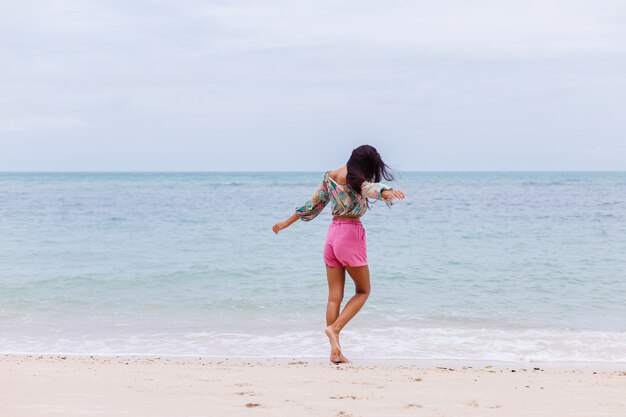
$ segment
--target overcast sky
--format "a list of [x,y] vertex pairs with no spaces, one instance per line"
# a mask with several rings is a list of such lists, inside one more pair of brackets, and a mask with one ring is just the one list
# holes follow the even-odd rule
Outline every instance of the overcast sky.
[[626,3],[622,0],[486,0],[388,1],[352,0],[242,1],[52,0],[0,1],[0,171],[103,171],[324,170],[345,163],[353,147],[363,143],[375,145],[390,165],[401,170],[626,170]]

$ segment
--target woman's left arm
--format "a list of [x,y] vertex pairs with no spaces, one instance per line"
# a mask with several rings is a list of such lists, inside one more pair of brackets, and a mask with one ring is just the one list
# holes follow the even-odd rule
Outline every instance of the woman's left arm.
[[319,215],[329,201],[329,194],[326,189],[325,183],[322,181],[317,188],[310,199],[306,201],[303,205],[298,207],[294,213],[286,220],[275,224],[272,229],[276,234],[280,231],[285,229],[300,219],[304,221],[310,221]]
[[295,213],[286,220],[275,224],[272,229],[274,233],[278,234],[278,232],[285,229],[300,219],[300,216],[296,213]]

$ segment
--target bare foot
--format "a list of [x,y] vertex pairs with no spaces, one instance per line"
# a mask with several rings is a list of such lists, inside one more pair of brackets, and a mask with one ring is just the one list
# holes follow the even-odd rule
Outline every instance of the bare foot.
[[340,350],[339,354],[338,360],[337,360],[332,363],[348,363],[351,361],[345,357]]
[[343,363],[347,363],[351,361],[348,359],[339,351],[339,353],[336,353],[331,350],[330,359],[331,362],[336,364]]
[[324,333],[328,336],[331,346],[330,361],[334,363],[345,363],[350,361],[341,353],[341,349],[339,343],[339,334],[330,327],[332,326],[327,326]]

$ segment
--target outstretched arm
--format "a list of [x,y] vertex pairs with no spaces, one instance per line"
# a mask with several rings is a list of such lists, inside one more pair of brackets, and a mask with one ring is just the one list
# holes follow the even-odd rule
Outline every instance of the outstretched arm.
[[294,213],[294,214],[287,219],[287,220],[279,222],[274,225],[272,229],[274,233],[278,234],[278,232],[284,229],[285,229],[298,220],[299,220],[300,216],[298,214]]
[[389,208],[393,203],[393,199],[405,200],[406,194],[399,190],[395,190],[389,186],[385,184],[381,183],[371,183],[365,180],[362,185],[361,195],[367,198],[371,198],[384,201]]
[[326,188],[323,180],[317,188],[310,199],[305,202],[302,206],[297,207],[295,213],[286,220],[275,224],[272,229],[276,234],[280,231],[288,227],[299,219],[305,221],[309,221],[315,218],[322,211],[329,201],[329,194],[326,189]]
[[383,190],[381,193],[383,199],[386,200],[391,200],[395,198],[395,199],[404,200],[406,197],[405,193],[399,190],[392,190],[388,189],[390,190]]

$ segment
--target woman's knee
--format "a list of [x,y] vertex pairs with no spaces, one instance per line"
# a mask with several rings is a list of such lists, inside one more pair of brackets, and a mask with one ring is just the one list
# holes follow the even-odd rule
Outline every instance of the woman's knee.
[[362,287],[358,286],[356,287],[355,288],[355,294],[361,295],[367,297],[369,297],[370,293],[370,287],[368,286],[364,286]]
[[340,304],[342,302],[343,298],[343,293],[329,293],[328,300],[329,303],[336,303]]

